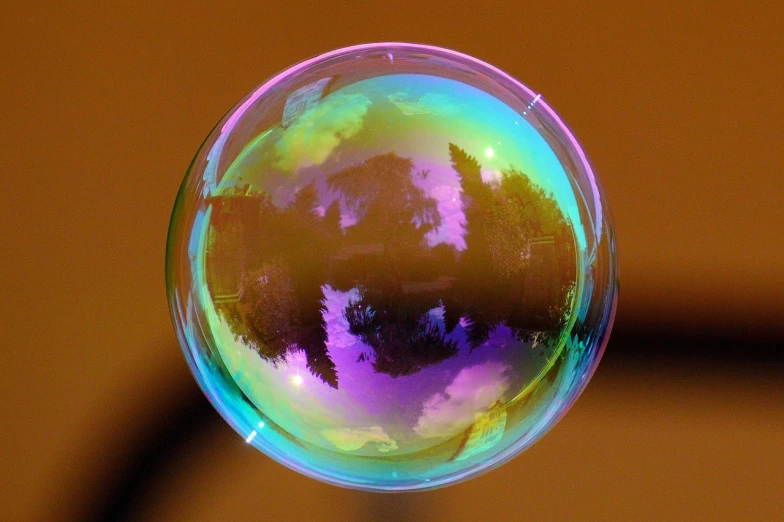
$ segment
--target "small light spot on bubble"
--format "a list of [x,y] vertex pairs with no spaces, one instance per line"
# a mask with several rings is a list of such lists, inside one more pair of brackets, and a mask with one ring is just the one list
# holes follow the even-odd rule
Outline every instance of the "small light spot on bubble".
[[493,157],[495,154],[495,152],[493,148],[491,147],[489,147],[484,151],[487,158],[493,158]]
[[246,443],[251,443],[251,441],[255,438],[257,434],[256,430],[253,430],[246,439],[245,438]]
[[260,428],[264,428],[265,427],[265,423],[262,421],[261,420],[258,424],[259,429]]
[[292,378],[292,383],[295,387],[299,387],[303,383],[303,379],[301,375],[298,374],[293,377]]

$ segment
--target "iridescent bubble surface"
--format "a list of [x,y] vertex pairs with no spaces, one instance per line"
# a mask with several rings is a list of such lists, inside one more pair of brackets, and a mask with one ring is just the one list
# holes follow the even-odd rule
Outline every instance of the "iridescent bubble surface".
[[197,153],[178,196],[171,223],[167,253],[167,285],[171,310],[183,350],[198,382],[217,410],[247,441],[281,463],[323,481],[370,490],[414,490],[448,484],[493,468],[531,445],[561,417],[583,389],[599,361],[614,315],[617,290],[613,233],[601,191],[579,144],[541,97],[494,67],[453,51],[411,44],[373,44],[338,50],[296,65],[257,88],[222,119]]

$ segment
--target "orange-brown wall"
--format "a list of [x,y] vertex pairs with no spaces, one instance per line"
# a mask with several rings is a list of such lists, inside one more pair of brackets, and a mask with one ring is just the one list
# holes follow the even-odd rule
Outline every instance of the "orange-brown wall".
[[[0,92],[2,189],[0,196],[2,335],[0,458],[0,519],[56,519],[79,511],[104,478],[152,428],[166,422],[166,408],[195,390],[175,343],[166,305],[162,267],[168,218],[182,175],[201,141],[226,110],[254,86],[292,63],[333,48],[370,41],[412,41],[454,48],[499,66],[543,94],[581,140],[605,186],[617,226],[622,283],[618,322],[627,344],[607,351],[634,350],[634,331],[742,332],[752,353],[757,339],[780,339],[784,314],[784,90],[784,12],[777,3],[697,2],[520,2],[500,1],[288,2],[71,2],[37,6],[18,1],[0,8]],[[782,514],[784,411],[780,375],[761,378],[729,366],[692,376],[622,364],[602,371],[574,410],[543,442],[508,466],[474,482],[430,494],[386,501],[317,484],[288,472],[245,447],[221,425],[204,431],[152,486],[145,513],[167,519],[215,517],[221,512],[283,520],[301,518],[333,520],[480,520],[486,515],[505,520],[560,518],[741,518],[773,519]]]

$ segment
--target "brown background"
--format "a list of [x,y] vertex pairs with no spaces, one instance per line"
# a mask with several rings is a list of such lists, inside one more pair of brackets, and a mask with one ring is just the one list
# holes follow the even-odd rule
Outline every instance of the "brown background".
[[[0,368],[0,520],[61,520],[118,517],[161,520],[265,519],[269,520],[784,519],[784,370],[778,345],[784,338],[784,191],[783,12],[780,2],[602,3],[594,7],[568,2],[284,2],[176,4],[172,2],[8,4],[0,8],[2,208],[0,275],[3,364]],[[182,176],[199,144],[223,113],[252,88],[277,71],[320,52],[350,44],[390,40],[429,43],[470,53],[511,73],[545,97],[577,134],[601,175],[618,228],[622,286],[616,332],[592,385],[566,418],[536,446],[501,469],[468,483],[425,494],[385,496],[341,490],[299,477],[251,449],[221,421],[200,396],[177,347],[166,306],[163,272],[167,220]]]

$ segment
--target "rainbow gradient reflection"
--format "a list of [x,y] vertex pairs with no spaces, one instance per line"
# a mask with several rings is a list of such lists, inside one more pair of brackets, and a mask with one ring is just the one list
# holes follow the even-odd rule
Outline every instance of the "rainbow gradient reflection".
[[543,99],[504,73],[473,58],[445,49],[409,44],[373,44],[337,50],[295,66],[263,84],[229,112],[209,136],[192,163],[174,206],[167,250],[167,286],[174,323],[192,372],[215,407],[246,441],[287,466],[329,483],[369,490],[415,490],[450,484],[497,466],[534,443],[564,414],[586,385],[599,360],[611,328],[617,293],[613,232],[598,184],[579,144]]

